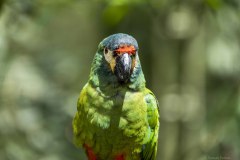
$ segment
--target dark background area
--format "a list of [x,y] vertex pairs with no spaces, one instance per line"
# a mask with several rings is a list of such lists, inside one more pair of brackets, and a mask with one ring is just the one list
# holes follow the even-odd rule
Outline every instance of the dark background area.
[[91,63],[99,42],[108,35],[120,32],[127,33],[135,37],[138,41],[140,49],[139,54],[148,86],[155,94],[159,101],[161,114],[161,124],[159,136],[158,160],[240,160],[240,24],[240,0],[134,0],[45,0],[0,0],[0,160],[86,160],[84,152],[73,145],[71,124],[76,108],[76,103],[79,93],[83,86],[87,82]]

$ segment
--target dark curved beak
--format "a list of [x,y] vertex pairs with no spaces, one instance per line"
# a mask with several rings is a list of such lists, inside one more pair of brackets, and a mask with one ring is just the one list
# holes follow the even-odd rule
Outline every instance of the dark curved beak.
[[114,71],[114,73],[117,77],[120,83],[124,82],[125,83],[129,81],[131,74],[131,70],[132,60],[129,54],[128,53],[124,53],[119,55],[116,57],[116,63]]

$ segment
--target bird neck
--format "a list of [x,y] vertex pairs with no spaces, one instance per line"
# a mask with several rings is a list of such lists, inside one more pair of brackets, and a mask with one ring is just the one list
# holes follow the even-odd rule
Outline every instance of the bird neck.
[[95,87],[97,88],[98,87],[105,89],[111,89],[128,88],[137,91],[145,88],[145,79],[142,70],[139,58],[137,55],[136,59],[137,63],[136,64],[135,68],[134,68],[131,76],[129,82],[125,83],[120,83],[117,78],[113,73],[108,65],[109,65],[105,60],[102,54],[97,52],[92,63],[91,71],[90,76],[89,83]]

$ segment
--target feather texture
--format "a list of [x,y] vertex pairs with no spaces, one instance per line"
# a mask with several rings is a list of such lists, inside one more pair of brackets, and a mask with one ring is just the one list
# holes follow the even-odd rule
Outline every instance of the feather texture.
[[[155,160],[156,158],[159,123],[159,114],[157,101],[152,92],[145,87],[145,80],[137,54],[136,57],[137,62],[128,83],[124,84],[119,83],[115,75],[113,74],[109,65],[106,61],[103,55],[103,49],[107,39],[105,39],[104,43],[100,43],[98,50],[93,61],[89,81],[83,88],[80,94],[77,105],[77,112],[74,118],[73,123],[74,141],[76,145],[85,147],[87,155],[91,157],[90,159],[105,160]],[[110,40],[115,42],[116,40],[112,38]],[[119,40],[121,43],[123,40]]]

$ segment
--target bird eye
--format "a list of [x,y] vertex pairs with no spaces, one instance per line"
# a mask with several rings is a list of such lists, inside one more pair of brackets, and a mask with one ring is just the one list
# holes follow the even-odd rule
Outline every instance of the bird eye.
[[108,49],[106,48],[104,48],[104,54],[107,54],[108,53]]

